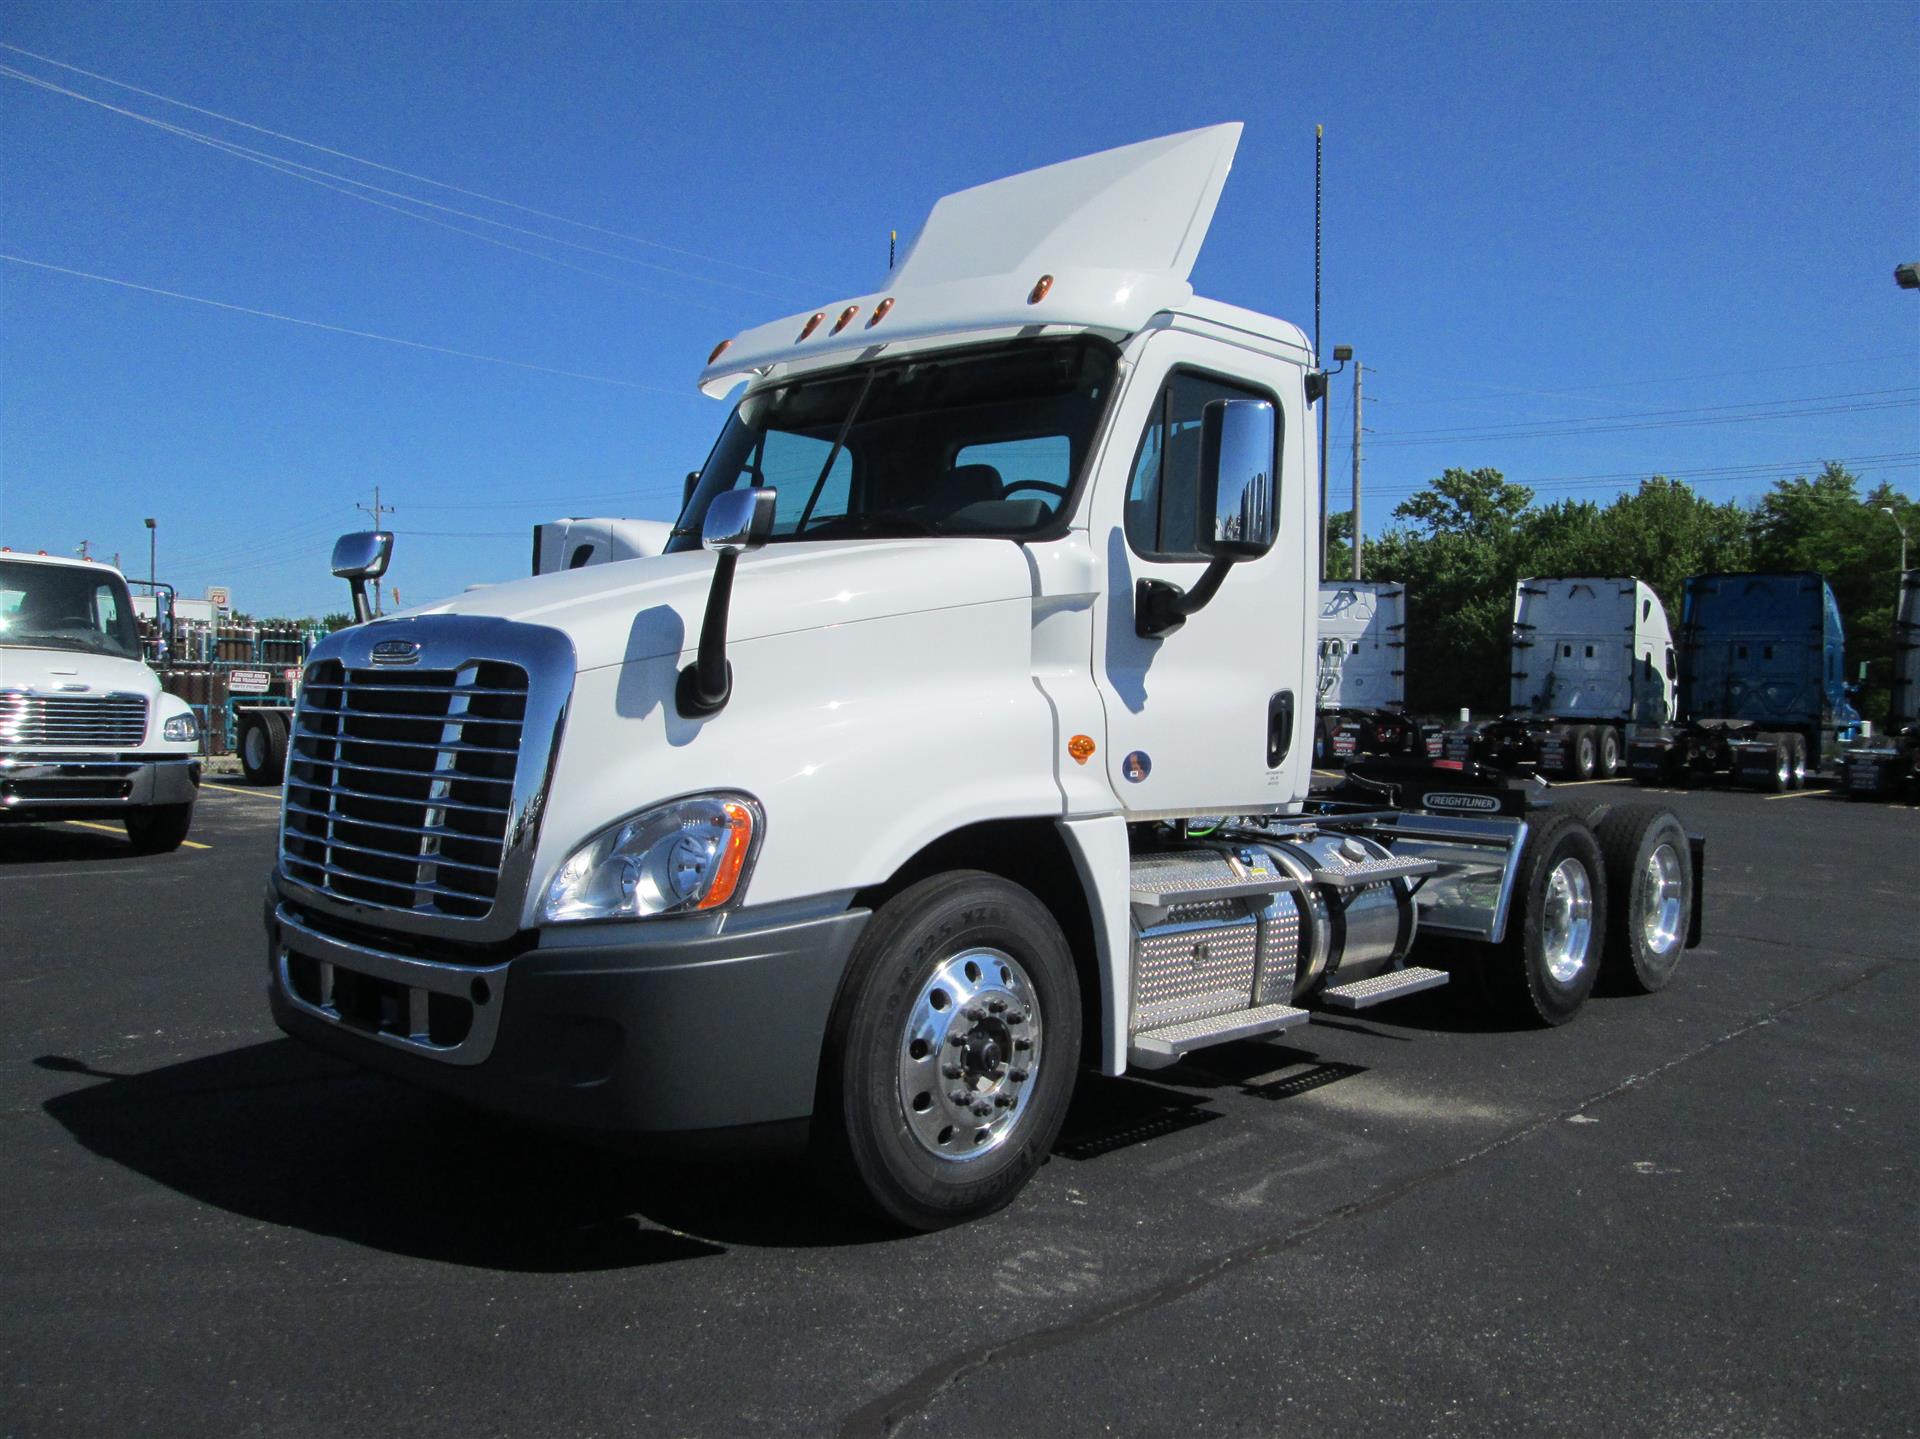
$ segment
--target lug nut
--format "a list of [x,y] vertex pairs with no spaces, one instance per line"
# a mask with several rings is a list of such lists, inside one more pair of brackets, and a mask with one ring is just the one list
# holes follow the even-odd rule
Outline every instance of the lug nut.
[[997,999],[989,1001],[987,1008],[993,1013],[996,1014],[1004,1013],[1009,1007],[1005,1000]]
[[976,1023],[983,1021],[986,1017],[986,1011],[979,1006],[972,1006],[963,1013],[967,1019]]
[[1025,1069],[1013,1069],[1010,1074],[1011,1080],[1017,1083],[1025,1081],[1029,1076],[1029,1072]]
[[965,1035],[959,1032],[949,1032],[946,1042],[950,1045],[958,1047],[965,1043]]
[[1032,1048],[1032,1040],[1028,1038],[1017,1038],[1014,1042],[1015,1049],[1021,1051],[1030,1051]]
[[971,1098],[970,1092],[962,1088],[956,1088],[949,1093],[949,1099],[954,1105],[966,1106]]
[[943,1076],[952,1079],[960,1079],[963,1074],[963,1068],[958,1064],[951,1063],[943,1067],[942,1072]]
[[975,1103],[972,1107],[972,1111],[976,1116],[985,1117],[992,1113],[993,1105],[985,1101]]
[[1000,1094],[995,1097],[995,1103],[996,1107],[1006,1108],[1012,1106],[1015,1102],[1014,1097],[1009,1094]]

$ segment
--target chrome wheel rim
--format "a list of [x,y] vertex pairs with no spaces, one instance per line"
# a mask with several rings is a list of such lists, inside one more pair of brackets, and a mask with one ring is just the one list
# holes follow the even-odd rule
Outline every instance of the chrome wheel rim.
[[1572,982],[1586,965],[1592,932],[1593,899],[1591,881],[1586,868],[1577,858],[1567,858],[1552,871],[1546,890],[1543,918],[1544,951],[1548,971],[1555,982],[1564,985]]
[[261,726],[256,724],[248,727],[244,741],[246,762],[254,769],[264,771],[267,761],[267,741]]
[[1671,845],[1662,843],[1649,855],[1644,872],[1639,919],[1644,945],[1654,954],[1663,956],[1674,950],[1681,938],[1684,886],[1683,872],[1677,853]]
[[1783,788],[1787,785],[1791,777],[1790,764],[1788,757],[1784,749],[1777,751],[1776,779]]
[[909,1010],[897,1053],[898,1097],[906,1127],[923,1150],[946,1162],[964,1163],[995,1151],[1009,1139],[1029,1105],[1043,1055],[1043,1021],[1030,977],[1018,961],[998,948],[970,948],[943,961],[927,978]]

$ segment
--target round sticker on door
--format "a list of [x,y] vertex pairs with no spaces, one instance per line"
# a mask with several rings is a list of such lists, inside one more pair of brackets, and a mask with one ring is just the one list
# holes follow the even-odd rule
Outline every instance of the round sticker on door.
[[1128,782],[1137,783],[1144,781],[1151,771],[1151,760],[1145,751],[1136,750],[1126,755],[1122,763],[1122,771]]

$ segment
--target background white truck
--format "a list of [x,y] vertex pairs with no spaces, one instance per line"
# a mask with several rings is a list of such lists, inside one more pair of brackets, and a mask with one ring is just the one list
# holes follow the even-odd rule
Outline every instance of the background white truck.
[[[264,914],[272,1010],[288,1033],[360,1062],[520,1116],[621,1138],[782,1137],[811,1143],[857,1198],[904,1227],[950,1224],[1006,1204],[1046,1157],[1082,1066],[1111,1075],[1428,988],[1469,970],[1486,1002],[1543,1025],[1574,1017],[1604,966],[1624,988],[1659,989],[1697,934],[1700,846],[1661,805],[1618,805],[1592,824],[1469,771],[1384,763],[1349,772],[1349,799],[1310,797],[1318,526],[1313,404],[1326,383],[1300,330],[1259,313],[1195,296],[1187,280],[1241,132],[1228,124],[1110,151],[945,197],[887,287],[769,323],[717,346],[699,383],[715,397],[745,385],[662,556],[523,579],[333,634],[307,665],[290,753],[279,860]],[[337,573],[368,573],[344,541]],[[1423,937],[1449,941],[1421,965]]]
[[1405,587],[1397,582],[1322,581],[1319,590],[1315,747],[1316,763],[1343,764],[1356,756],[1420,756],[1439,752],[1440,730],[1408,715],[1406,703],[1407,605]]
[[539,575],[626,559],[651,557],[663,553],[671,537],[671,526],[665,522],[613,517],[571,518],[534,525],[531,574]]
[[188,703],[163,692],[158,678],[145,662],[128,583],[116,568],[100,562],[0,549],[0,822],[119,819],[137,851],[151,853],[175,850],[188,835],[200,780],[199,729]]
[[1516,586],[1511,648],[1510,709],[1500,718],[1463,731],[1454,751],[1505,769],[1535,767],[1542,773],[1568,779],[1612,778],[1623,770],[1629,742],[1640,729],[1655,729],[1672,719],[1678,663],[1664,606],[1651,586],[1633,577],[1525,577]]

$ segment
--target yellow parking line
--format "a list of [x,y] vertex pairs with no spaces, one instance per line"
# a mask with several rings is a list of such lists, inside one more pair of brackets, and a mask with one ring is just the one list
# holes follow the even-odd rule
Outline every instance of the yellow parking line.
[[1766,800],[1773,801],[1798,798],[1822,794],[1829,794],[1834,792],[1831,787],[1814,789],[1806,789],[1765,796]]
[[1343,772],[1339,771],[1330,771],[1316,768],[1311,771],[1314,776],[1333,778],[1343,777]]
[[[122,826],[86,821],[68,820],[63,823],[123,836],[125,832]],[[209,851],[213,846],[189,840],[182,840],[182,847]]]
[[276,804],[280,803],[280,795],[278,791],[264,792],[203,781],[202,787],[251,798],[269,801]]

